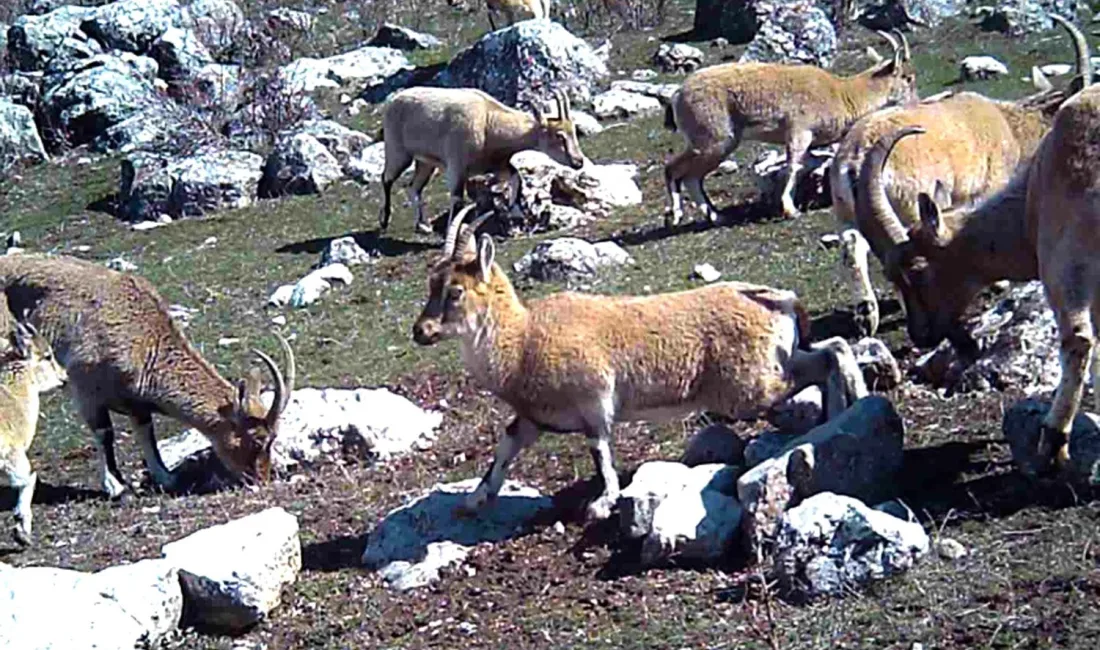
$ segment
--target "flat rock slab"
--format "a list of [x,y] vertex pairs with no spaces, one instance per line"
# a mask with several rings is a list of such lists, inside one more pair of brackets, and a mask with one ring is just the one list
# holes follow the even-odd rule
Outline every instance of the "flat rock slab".
[[[116,566],[94,574],[49,567],[13,568],[0,563],[0,647],[18,649],[33,647],[38,650],[70,650],[75,648],[101,650],[130,650],[142,644],[154,644],[169,631],[177,627],[183,610],[183,600],[177,568],[166,560],[147,560],[133,564]],[[33,645],[28,645],[28,639],[34,639]]]
[[277,507],[220,525],[205,529],[162,547],[164,559],[179,568],[179,575],[187,605],[187,624],[231,633],[244,631],[261,620],[279,604],[282,589],[295,581],[302,562],[297,517]]
[[[1024,474],[1036,475],[1049,464],[1050,459],[1040,457],[1037,452],[1042,422],[1051,405],[1032,399],[1028,399],[1015,403],[1004,415],[1002,429],[1006,439],[1009,443],[1014,461]],[[1100,417],[1080,410],[1074,420],[1069,440],[1069,462],[1058,468],[1062,478],[1072,482],[1095,486],[1100,484]]]
[[461,516],[457,511],[468,495],[476,489],[481,479],[469,479],[457,483],[437,484],[407,505],[394,509],[370,532],[361,561],[369,568],[378,570],[392,588],[408,589],[437,581],[442,567],[461,562],[472,547],[480,543],[501,541],[523,533],[538,514],[552,507],[552,500],[531,488],[507,480],[495,501],[488,504],[475,516]]

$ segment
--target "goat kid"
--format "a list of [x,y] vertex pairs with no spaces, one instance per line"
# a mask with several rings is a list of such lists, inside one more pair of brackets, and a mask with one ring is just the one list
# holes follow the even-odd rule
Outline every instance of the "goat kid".
[[575,127],[571,119],[569,99],[563,91],[554,91],[557,117],[547,117],[536,104],[529,113],[508,107],[480,90],[418,87],[404,90],[394,95],[385,108],[383,118],[383,136],[385,144],[385,163],[382,179],[384,197],[379,220],[382,231],[388,228],[391,210],[391,187],[396,180],[415,160],[415,168],[408,192],[416,213],[416,230],[430,234],[431,227],[423,212],[422,191],[438,168],[444,168],[451,199],[450,220],[463,201],[466,182],[473,175],[492,172],[507,176],[511,187],[509,207],[518,199],[520,177],[510,162],[512,155],[525,149],[538,149],[559,163],[579,170],[586,162],[578,143]]
[[[874,335],[879,323],[878,304],[869,278],[868,253],[872,253],[881,261],[888,250],[906,235],[897,225],[909,226],[919,222],[918,196],[923,193],[933,196],[940,207],[972,205],[1004,187],[1020,166],[1026,166],[1049,128],[1055,112],[1069,94],[1040,83],[1040,92],[1017,101],[1000,101],[969,92],[952,93],[934,102],[931,97],[916,105],[890,108],[864,117],[844,136],[829,172],[833,209],[841,228],[841,275],[845,277],[853,298],[857,323],[865,335]],[[878,221],[870,210],[856,210],[858,177],[866,154],[882,136],[907,126],[921,126],[926,133],[899,141],[888,159],[882,176],[886,197],[899,220]],[[1078,78],[1092,76],[1088,45],[1083,34],[1070,22],[1059,16],[1054,19],[1068,31],[1075,48]],[[859,213],[871,219],[857,219]],[[864,189],[862,199],[870,196]]]
[[159,485],[172,489],[176,482],[159,455],[153,430],[153,414],[163,414],[198,429],[209,438],[218,457],[235,475],[248,480],[268,481],[271,449],[277,434],[279,419],[293,391],[295,368],[293,353],[285,340],[278,336],[286,357],[286,380],[272,358],[257,349],[253,351],[274,377],[275,400],[268,409],[260,401],[261,379],[256,371],[234,386],[193,348],[168,313],[166,304],[149,282],[137,276],[116,272],[86,261],[62,256],[21,255],[0,257],[0,296],[5,296],[13,313],[27,313],[26,318],[49,343],[66,372],[77,410],[92,431],[100,454],[102,487],[112,498],[121,495],[126,488],[115,458],[111,412],[129,415],[142,448],[146,467]]
[[38,475],[32,470],[27,454],[36,432],[40,408],[40,394],[61,386],[65,381],[65,372],[55,359],[49,344],[31,325],[17,322],[11,335],[11,348],[0,357],[0,474],[18,493],[14,514],[13,538],[21,546],[30,546],[32,539],[32,503]]
[[[961,323],[966,309],[980,290],[997,280],[1041,280],[1059,328],[1062,375],[1050,410],[1044,418],[1039,454],[1063,463],[1068,457],[1068,437],[1080,404],[1100,322],[1100,204],[1100,170],[1095,163],[1100,153],[1100,86],[1089,86],[1070,99],[1057,111],[1052,129],[1043,140],[1031,164],[998,193],[973,208],[944,210],[927,194],[919,195],[921,220],[907,229],[897,224],[906,237],[886,255],[886,273],[905,299],[909,335],[919,347],[934,346],[947,337],[964,356],[975,356],[978,348]],[[882,220],[898,219],[883,195],[881,168],[897,140],[923,132],[919,127],[909,127],[890,134],[876,144],[865,162],[863,171],[873,199],[869,206]]]
[[785,145],[789,174],[779,200],[784,216],[797,216],[792,193],[810,147],[837,142],[860,117],[884,107],[910,102],[916,98],[915,74],[911,66],[909,44],[899,32],[900,43],[881,31],[893,48],[893,57],[851,77],[837,77],[815,66],[754,63],[731,63],[709,67],[691,74],[674,95],[666,112],[666,126],[681,132],[688,148],[665,164],[665,179],[671,205],[666,225],[677,225],[682,217],[681,187],[685,184],[695,203],[713,223],[718,214],[703,188],[703,179],[734,151],[744,138]]
[[822,386],[826,416],[832,418],[868,391],[847,342],[836,337],[805,350],[809,319],[793,293],[745,283],[725,282],[689,291],[641,297],[622,297],[561,293],[523,304],[495,258],[494,241],[486,234],[475,240],[475,231],[488,214],[463,227],[462,221],[471,205],[451,223],[442,256],[429,273],[429,298],[413,329],[413,338],[424,346],[459,337],[466,368],[479,382],[515,409],[515,417],[498,443],[492,466],[464,506],[474,512],[501,489],[507,468],[519,452],[534,442],[541,431],[583,432],[604,487],[602,495],[588,506],[589,518],[607,518],[618,498],[619,486],[610,447],[613,423],[621,421],[670,419],[705,409],[740,418],[757,417],[810,384]]

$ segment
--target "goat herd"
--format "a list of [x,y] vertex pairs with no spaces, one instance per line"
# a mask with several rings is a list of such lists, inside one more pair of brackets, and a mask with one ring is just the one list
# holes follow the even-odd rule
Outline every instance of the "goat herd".
[[[962,325],[964,310],[982,288],[998,280],[1042,279],[1060,330],[1063,375],[1041,436],[1040,451],[1052,461],[1066,459],[1069,427],[1080,405],[1094,340],[1095,292],[1100,285],[1100,187],[1095,159],[1100,152],[1100,91],[1093,87],[1088,45],[1074,24],[1052,15],[1071,35],[1077,54],[1077,75],[1068,90],[1056,90],[1038,73],[1039,94],[1016,101],[1000,101],[964,91],[918,100],[908,41],[900,33],[885,35],[894,52],[862,73],[842,79],[815,67],[729,63],[690,74],[669,104],[666,123],[683,134],[688,147],[665,166],[670,226],[681,220],[683,184],[708,220],[718,219],[701,181],[746,138],[785,144],[790,172],[780,200],[784,214],[796,215],[792,191],[810,146],[841,142],[830,173],[833,205],[844,230],[840,238],[862,328],[873,334],[879,315],[867,273],[867,252],[872,251],[903,298],[910,337],[921,347],[949,339],[962,355],[974,355],[977,346]],[[731,281],[683,292],[636,297],[560,293],[524,304],[497,263],[493,238],[476,233],[487,214],[465,223],[473,205],[459,210],[468,177],[490,171],[508,178],[514,203],[521,181],[508,159],[519,150],[536,148],[572,168],[584,165],[566,94],[555,92],[555,113],[516,111],[477,89],[414,88],[394,94],[383,112],[385,159],[381,228],[389,226],[391,185],[415,161],[409,192],[420,230],[427,230],[420,193],[437,168],[444,168],[452,201],[443,254],[429,271],[429,294],[412,336],[422,346],[457,337],[468,372],[515,409],[515,418],[500,439],[491,467],[464,507],[478,510],[500,490],[509,463],[544,430],[584,433],[605,489],[587,510],[591,518],[609,517],[619,491],[609,440],[616,421],[665,419],[704,409],[738,418],[759,417],[807,385],[821,386],[827,419],[868,393],[850,348],[841,337],[809,344],[807,315],[792,292]],[[18,492],[13,535],[22,545],[31,543],[31,503],[36,477],[26,456],[38,419],[38,393],[66,381],[99,449],[102,486],[112,498],[126,490],[115,460],[111,412],[129,415],[153,480],[171,489],[174,478],[158,454],[151,416],[163,414],[202,431],[226,466],[245,481],[268,481],[279,420],[294,387],[295,356],[284,338],[285,371],[263,351],[254,351],[274,380],[274,400],[265,408],[257,370],[234,386],[188,343],[154,288],[142,278],[64,256],[11,255],[0,258],[0,468]]]

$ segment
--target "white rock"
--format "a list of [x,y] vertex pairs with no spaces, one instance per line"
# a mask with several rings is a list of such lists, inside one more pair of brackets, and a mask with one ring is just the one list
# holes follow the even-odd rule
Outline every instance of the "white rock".
[[384,142],[378,142],[368,146],[357,155],[352,157],[348,162],[345,171],[350,177],[362,183],[379,182],[384,169],[385,159]]
[[276,325],[283,326],[287,324],[287,318],[283,315],[279,314],[271,318],[271,322]]
[[414,68],[402,52],[392,48],[367,46],[346,53],[322,59],[301,58],[280,69],[279,74],[287,91],[295,93],[310,93],[319,88],[330,88],[353,91],[375,84],[400,71]]
[[326,266],[331,264],[338,263],[348,266],[367,264],[373,262],[374,258],[357,244],[353,236],[348,236],[331,240],[322,254],[320,266]]
[[[742,507],[730,493],[707,487],[701,491],[686,489],[672,494],[654,510],[652,528],[644,540],[642,548],[642,561],[646,564],[653,564],[662,559],[673,556],[702,561],[717,561],[729,550],[737,536],[743,512]],[[732,489],[733,477],[722,480]]]
[[218,339],[217,344],[221,347],[229,347],[238,344],[240,341],[240,339],[235,337],[223,337]]
[[825,492],[809,498],[783,516],[777,537],[776,571],[782,585],[788,589],[812,595],[845,593],[846,589],[908,570],[929,551],[929,539],[922,526],[871,509],[857,499]]
[[873,391],[880,391],[889,390],[899,385],[903,379],[899,365],[887,346],[880,340],[866,336],[851,346],[856,361],[862,372],[867,387]]
[[648,534],[652,526],[653,512],[660,503],[668,498],[669,494],[680,491],[688,484],[691,474],[691,467],[678,462],[662,461],[649,461],[638,467],[634,474],[630,484],[622,490],[617,503],[622,533],[629,538],[639,538]]
[[969,553],[966,547],[956,540],[949,538],[941,538],[935,542],[935,550],[940,557],[946,560],[954,561],[966,557]]
[[665,72],[691,72],[700,67],[704,59],[704,53],[696,47],[683,43],[665,43],[661,44],[651,60]]
[[106,262],[106,266],[110,269],[121,272],[128,272],[135,271],[139,268],[137,265],[124,259],[121,257],[117,257]]
[[176,566],[163,560],[147,560],[133,564],[116,566],[94,574],[47,567],[12,568],[0,563],[0,647],[18,649],[66,650],[80,648],[129,650],[140,644],[154,644],[179,624],[183,608],[183,598]]
[[1008,70],[1004,63],[990,56],[968,56],[963,59],[960,64],[960,73],[963,79],[970,80],[985,79],[1008,74]]
[[659,100],[648,96],[616,89],[612,89],[594,97],[592,101],[593,112],[598,119],[613,119],[637,117],[642,117],[660,113],[663,109]]
[[301,546],[298,536],[298,519],[281,508],[270,509],[220,525],[205,529],[163,547],[162,552],[165,559],[178,567],[191,622],[231,632],[243,631],[261,620],[280,603],[280,593],[285,586],[294,582],[301,567]]
[[1039,70],[1046,76],[1050,77],[1063,76],[1069,74],[1074,68],[1074,66],[1070,64],[1058,63],[1048,64],[1039,67]]
[[392,588],[407,589],[437,581],[439,568],[461,562],[469,548],[480,543],[501,541],[520,533],[537,514],[552,507],[552,501],[534,489],[509,481],[505,482],[496,500],[488,505],[475,517],[456,517],[456,510],[481,481],[477,478],[449,484],[438,484],[408,504],[390,512],[381,523],[370,532],[361,561],[369,568],[378,569]]
[[289,303],[291,297],[294,291],[295,285],[288,284],[279,286],[268,298],[268,304],[278,307],[284,306]]
[[[828,186],[828,172],[834,158],[837,146],[831,146],[811,149],[806,156],[805,164],[793,193],[796,204],[811,209],[826,207],[831,204],[831,196]],[[785,153],[770,148],[756,158],[751,167],[759,191],[765,198],[778,200],[779,195],[787,180],[788,170]]]
[[576,109],[572,109],[571,114],[572,120],[579,136],[584,137],[597,135],[605,129],[594,116],[586,112]]
[[653,97],[664,102],[670,101],[673,96],[680,88],[680,84],[672,83],[653,83],[628,80],[616,80],[611,83],[610,89]]
[[693,266],[693,272],[694,276],[708,283],[715,282],[721,277],[721,273],[709,263],[703,263]]
[[631,78],[636,81],[649,81],[656,78],[658,75],[657,71],[649,69],[637,69],[631,72]]
[[540,243],[529,253],[513,264],[514,270],[519,274],[541,280],[577,279],[594,276],[601,268],[634,263],[633,258],[614,242],[601,242],[594,244],[578,238],[566,237]]
[[[334,263],[322,267],[311,272],[302,278],[293,286],[286,304],[296,308],[302,308],[310,305],[317,301],[326,292],[333,287],[335,281],[346,285],[352,283],[353,277],[350,271],[344,264]],[[278,305],[278,298],[282,297],[283,288],[281,287],[269,299],[269,303]]]
[[768,416],[768,421],[781,432],[787,434],[805,434],[821,423],[823,419],[822,393],[819,387],[815,385],[810,385],[784,402],[776,405]]

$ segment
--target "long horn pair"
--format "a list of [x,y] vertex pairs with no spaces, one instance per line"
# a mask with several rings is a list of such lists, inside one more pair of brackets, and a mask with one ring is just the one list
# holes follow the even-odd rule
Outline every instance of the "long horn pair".
[[571,110],[568,96],[562,89],[555,89],[553,92],[560,119],[565,120],[571,120]]
[[871,148],[863,162],[861,170],[859,184],[864,191],[857,193],[857,214],[866,215],[858,217],[861,221],[868,217],[881,225],[893,245],[908,241],[908,232],[889,202],[882,179],[882,172],[884,165],[897,142],[907,136],[925,133],[925,129],[918,126],[910,126],[895,131],[884,136]]
[[443,253],[444,257],[450,258],[454,256],[459,234],[464,220],[469,213],[476,208],[476,204],[472,203],[456,213],[449,224],[443,248]]
[[875,33],[888,42],[891,46],[895,55],[899,50],[899,44],[892,35],[884,31],[880,30],[876,30]]
[[270,356],[258,349],[251,350],[269,370],[275,382],[273,402],[264,419],[272,433],[266,444],[270,446],[274,439],[275,426],[289,402],[294,386],[296,374],[296,365],[293,352],[287,340],[278,333],[274,333],[283,349],[286,358],[287,372],[285,378],[277,365]]
[[1049,12],[1049,17],[1064,28],[1069,34],[1074,45],[1076,60],[1076,75],[1082,79],[1083,88],[1092,84],[1092,66],[1088,43],[1083,33],[1069,20],[1054,12]]

